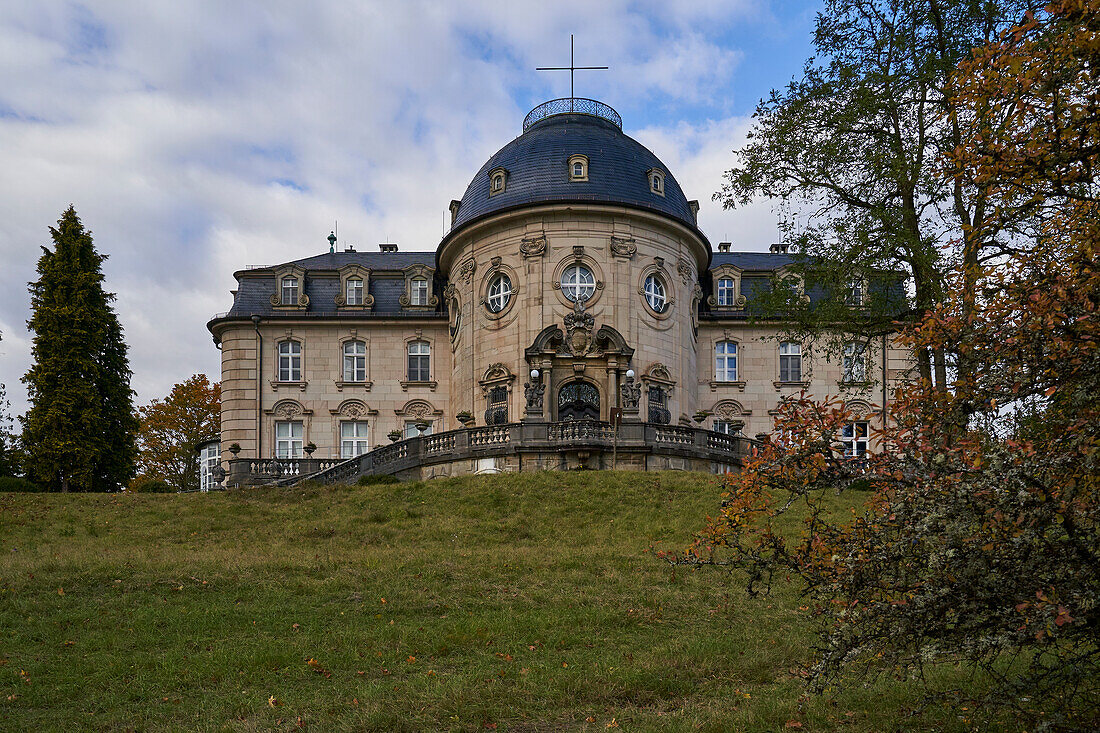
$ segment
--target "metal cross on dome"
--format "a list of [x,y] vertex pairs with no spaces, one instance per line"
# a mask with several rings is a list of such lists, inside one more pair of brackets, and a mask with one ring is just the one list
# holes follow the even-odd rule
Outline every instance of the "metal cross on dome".
[[570,98],[574,98],[574,70],[606,70],[610,67],[604,66],[590,66],[576,67],[574,64],[573,41],[573,34],[570,35],[570,67],[536,67],[536,70],[566,70],[570,71]]

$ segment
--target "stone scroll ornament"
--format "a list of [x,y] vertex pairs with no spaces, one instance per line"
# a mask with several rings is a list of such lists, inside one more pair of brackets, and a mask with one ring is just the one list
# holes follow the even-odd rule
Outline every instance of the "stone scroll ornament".
[[545,385],[541,382],[532,383],[528,382],[524,384],[524,394],[526,402],[526,411],[541,411],[543,407],[545,389]]
[[592,334],[594,327],[594,317],[586,311],[583,300],[578,299],[574,304],[574,310],[563,319],[566,330],[565,344],[572,356],[581,356],[587,353],[594,345]]

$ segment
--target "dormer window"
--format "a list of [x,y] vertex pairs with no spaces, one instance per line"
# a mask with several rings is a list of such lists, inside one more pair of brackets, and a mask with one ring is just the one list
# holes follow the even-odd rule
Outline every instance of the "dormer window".
[[864,305],[865,293],[865,283],[861,277],[855,276],[848,283],[847,294],[845,300],[846,305],[853,307],[861,307]]
[[499,167],[492,170],[489,174],[490,180],[489,195],[493,196],[506,190],[508,173],[506,169]]
[[427,310],[432,309],[439,304],[439,297],[433,293],[433,269],[423,264],[414,264],[404,269],[405,280],[403,293],[399,299],[399,303],[403,308],[417,310]]
[[581,154],[571,155],[568,161],[569,181],[580,182],[588,181],[588,160],[587,156]]
[[283,305],[297,305],[299,292],[299,281],[297,277],[291,276],[282,277],[281,284],[281,301]]
[[654,168],[649,170],[647,174],[649,181],[651,192],[663,196],[665,195],[664,179],[665,175],[663,171]]
[[741,270],[735,266],[727,263],[714,268],[711,272],[713,279],[713,290],[707,301],[711,308],[715,310],[734,310],[743,308],[746,304],[746,298],[741,293]]

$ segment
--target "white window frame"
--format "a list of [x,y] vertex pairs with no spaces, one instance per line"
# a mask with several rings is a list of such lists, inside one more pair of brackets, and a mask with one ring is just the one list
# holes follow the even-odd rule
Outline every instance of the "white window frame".
[[657,313],[664,313],[668,308],[667,288],[662,278],[657,273],[652,273],[646,276],[644,283],[644,290],[646,301],[650,308]]
[[714,419],[712,430],[718,433],[733,436],[739,432],[734,429],[733,422],[734,421],[722,420]]
[[513,286],[510,278],[506,273],[500,272],[493,276],[490,282],[486,299],[486,304],[490,312],[495,314],[500,313],[507,307],[511,299],[513,292]]
[[803,382],[803,360],[800,342],[782,342],[779,347],[779,369],[781,382]]
[[369,452],[369,425],[367,421],[341,421],[340,426],[340,436],[341,458],[347,459],[359,456]]
[[434,424],[434,420],[425,420],[427,427],[421,434],[416,427],[416,423],[421,422],[420,420],[406,420],[405,423],[404,438],[408,439],[414,437],[421,435],[427,436],[433,434]]
[[844,456],[850,458],[864,458],[868,452],[869,438],[869,423],[864,420],[857,420],[844,425],[841,430],[840,441],[844,447]]
[[596,290],[596,280],[595,275],[591,268],[582,263],[575,263],[567,266],[562,272],[560,284],[562,293],[566,299],[572,302],[591,300]]
[[582,178],[584,175],[584,166],[583,162],[579,161],[575,161],[573,164],[572,174],[574,178]]
[[[408,341],[406,352],[407,352],[406,368],[407,382],[428,382],[431,378],[431,347],[430,342],[423,340]],[[413,359],[417,359],[416,375],[414,378]],[[426,361],[427,367],[423,366]]]
[[719,382],[737,382],[739,346],[737,342],[726,340],[715,342],[715,380]]
[[865,289],[865,284],[862,278],[855,277],[848,281],[848,287],[845,302],[849,307],[862,307],[866,296]]
[[219,466],[221,462],[220,447],[220,443],[214,443],[204,447],[200,456],[200,491],[207,492],[211,490],[216,484],[213,478],[213,469]]
[[850,342],[845,344],[842,359],[842,382],[850,384],[862,383],[867,382],[868,364],[866,344],[861,342]]
[[735,282],[733,278],[725,277],[720,277],[717,282],[717,290],[716,297],[717,305],[725,307],[733,306],[735,299]]
[[291,275],[286,275],[281,278],[280,287],[281,285],[281,303],[284,305],[298,305],[300,288],[299,277]]
[[300,421],[275,421],[275,457],[279,459],[299,459],[303,457],[304,443],[304,423]]
[[366,345],[364,341],[352,340],[344,343],[342,348],[343,356],[343,382],[366,382]]
[[428,305],[428,294],[429,288],[427,279],[423,277],[415,277],[410,280],[410,304],[416,306],[423,306]]
[[277,381],[293,383],[302,381],[302,347],[300,342],[292,340],[285,340],[278,343]]
[[364,301],[364,282],[362,278],[356,277],[350,277],[346,280],[345,305],[362,305]]

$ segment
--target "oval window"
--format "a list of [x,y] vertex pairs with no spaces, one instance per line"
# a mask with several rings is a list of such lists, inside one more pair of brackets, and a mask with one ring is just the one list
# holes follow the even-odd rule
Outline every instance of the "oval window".
[[660,277],[654,274],[645,277],[644,290],[646,301],[653,310],[658,313],[663,313],[667,306],[667,302],[666,288]]
[[566,267],[562,274],[561,283],[561,289],[564,296],[569,300],[575,302],[588,300],[595,293],[595,279],[591,270],[583,264],[576,264]]
[[493,313],[499,313],[503,311],[510,301],[513,292],[512,285],[509,277],[503,273],[499,273],[491,280],[488,291],[487,302],[488,309]]

